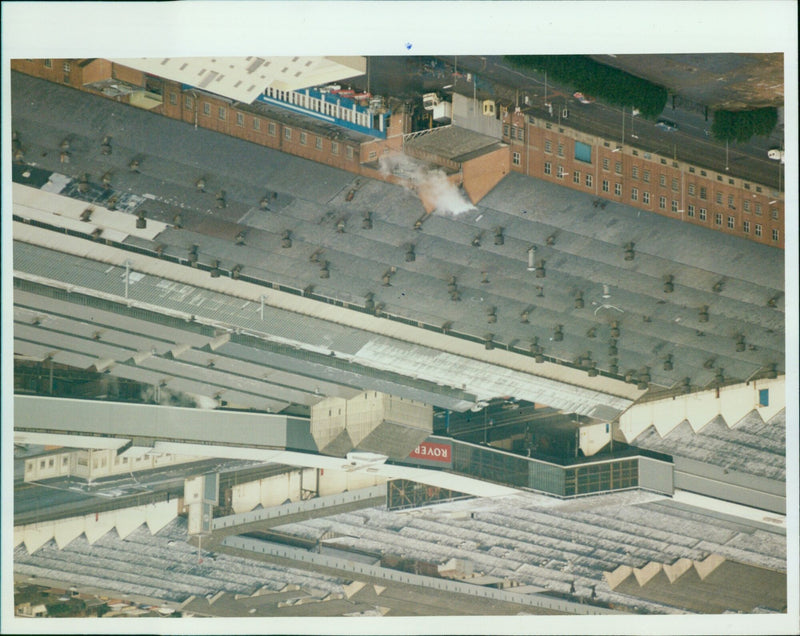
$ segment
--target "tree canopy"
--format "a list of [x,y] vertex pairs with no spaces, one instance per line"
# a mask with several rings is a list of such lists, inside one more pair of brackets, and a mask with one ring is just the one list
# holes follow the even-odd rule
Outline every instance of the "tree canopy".
[[601,64],[586,56],[574,55],[506,55],[507,60],[518,67],[545,71],[558,81],[569,83],[576,89],[612,105],[638,108],[642,117],[653,119],[660,115],[666,105],[668,94],[667,89],[651,82],[615,68]]
[[712,136],[718,140],[742,143],[746,142],[752,137],[758,135],[768,136],[777,125],[778,117],[777,109],[773,107],[767,107],[753,110],[733,111],[723,110],[715,111],[711,131]]

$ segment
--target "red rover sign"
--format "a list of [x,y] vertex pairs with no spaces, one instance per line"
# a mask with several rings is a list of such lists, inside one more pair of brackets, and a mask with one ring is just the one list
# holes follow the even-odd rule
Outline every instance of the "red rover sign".
[[409,457],[411,458],[442,462],[447,463],[451,463],[451,446],[447,444],[443,444],[430,442],[424,442],[416,447],[414,451],[410,453]]

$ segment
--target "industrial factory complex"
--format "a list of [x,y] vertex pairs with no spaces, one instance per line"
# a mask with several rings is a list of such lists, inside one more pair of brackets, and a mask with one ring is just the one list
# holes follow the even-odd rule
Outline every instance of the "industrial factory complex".
[[[740,162],[708,162],[691,151],[691,132],[666,133],[637,117],[638,136],[591,131],[592,109],[602,121],[605,106],[571,97],[576,87],[548,84],[544,94],[502,83],[503,58],[420,57],[412,72],[420,91],[387,93],[380,81],[396,72],[386,59],[358,56],[235,57],[42,57],[10,59],[10,138],[4,126],[4,224],[14,245],[3,310],[13,330],[13,392],[4,393],[4,460],[13,436],[13,528],[4,528],[4,553],[13,563],[13,602],[3,604],[23,630],[57,616],[338,620],[485,616],[544,621],[662,617],[676,620],[757,615],[779,633],[798,605],[791,570],[795,466],[785,451],[796,435],[796,362],[786,340],[797,313],[784,263],[797,227],[783,165],[742,145]],[[290,621],[254,629],[295,630]],[[783,114],[783,85],[773,91]],[[432,632],[411,621],[406,632]]]

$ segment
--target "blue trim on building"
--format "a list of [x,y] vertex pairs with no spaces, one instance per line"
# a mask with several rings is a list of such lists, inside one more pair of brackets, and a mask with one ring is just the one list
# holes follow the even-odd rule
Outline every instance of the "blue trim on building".
[[[260,102],[290,110],[303,115],[317,119],[370,136],[385,139],[386,131],[357,124],[295,105],[275,98],[267,97],[262,93],[255,100]],[[370,109],[359,105],[353,100],[330,93],[323,93],[318,90],[310,88],[303,90],[311,97],[321,99],[328,103],[341,106],[350,110],[354,108],[361,114],[371,114]],[[206,90],[182,83],[181,91],[198,91],[209,94],[213,94]],[[377,116],[383,120],[386,126],[390,115],[388,111]]]
[[271,105],[291,110],[300,114],[320,120],[367,135],[384,139],[386,138],[386,132],[375,128],[371,128],[363,126],[311,110],[273,98],[267,97],[262,94],[255,100]]

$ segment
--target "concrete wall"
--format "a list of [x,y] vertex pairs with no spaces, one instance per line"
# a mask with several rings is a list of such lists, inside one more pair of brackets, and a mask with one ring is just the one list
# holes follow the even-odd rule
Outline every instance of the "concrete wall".
[[359,472],[351,472],[326,469],[308,469],[296,469],[286,473],[251,482],[235,485],[231,490],[231,503],[234,513],[248,512],[259,505],[265,508],[281,505],[288,501],[295,502],[317,496],[325,496],[386,483],[385,477]]
[[14,547],[24,543],[29,553],[33,553],[53,538],[60,550],[80,535],[84,533],[90,545],[114,528],[122,539],[146,522],[151,534],[155,534],[177,516],[182,505],[181,499],[174,499],[170,502],[162,502],[69,518],[14,527]]
[[25,460],[24,481],[28,482],[68,475],[71,474],[75,453],[71,451],[62,453],[55,453],[44,456],[33,457]]
[[[765,379],[723,387],[718,390],[714,389],[633,405],[620,416],[619,429],[628,443],[652,425],[662,437],[666,435],[683,421],[688,420],[694,431],[698,431],[707,423],[718,415],[722,415],[729,427],[733,425],[754,409],[759,412],[763,420],[767,421],[785,407],[785,377],[781,376],[775,379]],[[761,389],[769,389],[769,406],[759,406],[759,393]]]
[[483,102],[480,100],[474,100],[470,97],[458,94],[453,94],[452,100],[453,124],[500,140],[502,133],[502,122],[498,119],[497,115],[491,116],[483,114]]
[[603,422],[601,423],[581,427],[579,431],[579,447],[585,456],[590,456],[596,453],[611,441],[610,424]]
[[202,458],[163,453],[142,455],[137,457],[120,456],[112,449],[70,451],[58,454],[31,458],[26,460],[24,481],[33,481],[69,475],[86,479],[94,479],[119,474],[128,474],[132,472],[197,461]]

